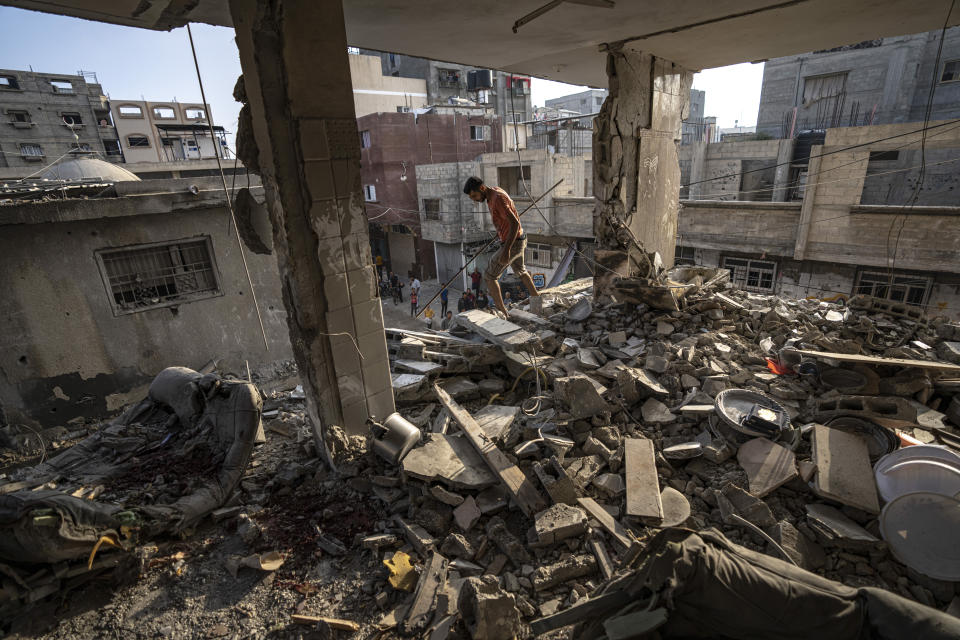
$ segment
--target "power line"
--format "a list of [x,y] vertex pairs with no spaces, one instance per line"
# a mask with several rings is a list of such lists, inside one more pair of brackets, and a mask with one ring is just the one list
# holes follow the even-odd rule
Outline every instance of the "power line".
[[[960,119],[956,119],[931,126],[924,126],[923,128],[850,146],[826,152],[816,155],[809,156],[808,159],[820,158],[835,154],[840,153],[886,141],[954,124],[960,123]],[[779,167],[793,165],[792,161],[785,162],[740,172],[726,174],[682,185],[688,187],[695,185],[727,178],[741,176],[771,169],[775,169]]]

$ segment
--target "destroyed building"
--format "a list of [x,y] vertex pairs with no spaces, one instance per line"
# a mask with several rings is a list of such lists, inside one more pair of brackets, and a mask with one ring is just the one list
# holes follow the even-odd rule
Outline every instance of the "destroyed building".
[[[482,2],[469,19],[431,3],[252,2],[142,3],[132,10],[79,1],[9,3],[161,30],[200,20],[234,27],[243,67],[245,104],[269,213],[287,323],[302,387],[273,393],[232,377],[168,368],[155,377],[144,401],[46,456],[46,448],[9,473],[0,487],[0,524],[4,529],[2,609],[58,637],[206,635],[335,637],[348,634],[496,640],[556,633],[566,637],[958,637],[956,529],[958,325],[881,297],[855,297],[846,306],[760,295],[731,286],[727,269],[673,266],[680,181],[676,152],[693,69],[797,53],[885,35],[939,28],[941,11],[900,1],[868,13],[848,0],[757,6],[733,13],[715,3],[551,3],[526,15]],[[452,332],[385,330],[374,288],[347,43],[610,88],[593,133],[594,276],[546,291],[501,319],[477,310],[461,313]],[[109,594],[106,606],[76,607],[76,600],[104,595],[103,583],[140,577],[136,586]],[[52,599],[73,607],[57,616],[30,614]],[[262,417],[266,433],[259,454],[253,446]],[[325,74],[318,86],[316,59],[325,61]]]
[[[168,366],[188,364],[198,370],[210,363],[246,378],[247,362],[256,373],[270,373],[293,357],[284,331],[285,317],[274,257],[265,249],[273,244],[268,226],[259,229],[266,246],[260,254],[248,252],[246,259],[257,296],[267,345],[261,331],[230,216],[219,179],[139,180],[132,174],[113,176],[105,170],[123,170],[95,159],[80,158],[82,175],[69,175],[74,180],[0,183],[1,270],[13,276],[0,296],[0,315],[6,329],[0,364],[0,405],[6,424],[61,426],[77,418],[97,419],[114,412],[140,396],[155,375]],[[30,200],[31,194],[45,190],[74,194],[66,199]],[[249,193],[262,202],[262,187],[254,186]]]

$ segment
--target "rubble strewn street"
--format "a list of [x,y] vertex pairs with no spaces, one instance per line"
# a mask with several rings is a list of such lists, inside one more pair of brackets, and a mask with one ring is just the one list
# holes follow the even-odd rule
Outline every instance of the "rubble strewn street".
[[[192,395],[177,385],[165,395],[151,391],[154,421],[137,423],[135,408],[59,455],[47,450],[38,465],[4,469],[0,521],[7,537],[29,517],[35,531],[51,526],[71,552],[40,554],[28,535],[16,537],[19,551],[0,543],[4,609],[13,637],[396,637],[507,639],[518,636],[638,638],[637,629],[690,635],[741,634],[750,625],[734,605],[697,618],[696,599],[663,595],[667,577],[682,584],[700,566],[696,598],[715,598],[723,562],[777,578],[770,588],[814,590],[832,606],[886,607],[916,616],[949,637],[960,620],[909,603],[956,613],[960,562],[954,544],[960,467],[960,327],[887,301],[855,297],[848,305],[756,295],[727,287],[721,273],[684,287],[682,297],[633,288],[627,304],[594,292],[591,278],[543,291],[540,313],[515,305],[509,322],[479,310],[460,315],[452,331],[387,329],[398,413],[356,436],[330,425],[326,442],[337,469],[328,469],[311,435],[301,395],[290,388],[263,394],[261,443],[224,461],[222,428],[212,442],[198,424],[216,389],[250,386],[212,376],[197,377]],[[30,501],[66,495],[99,510],[140,514],[113,533],[71,538],[63,532],[78,517]],[[94,442],[125,470],[81,477],[69,461],[90,469]],[[190,460],[222,465],[220,484],[204,485],[212,468],[173,461],[173,450]],[[197,500],[203,520],[176,511],[177,500]],[[9,431],[3,446],[27,448],[31,435]],[[683,562],[655,555],[671,544],[684,546]],[[843,624],[859,628],[860,620],[847,608]],[[222,480],[228,466],[237,477],[234,485]],[[900,630],[895,614],[880,625]],[[86,581],[88,561],[101,570]],[[754,626],[750,637],[775,637]],[[773,597],[757,585],[754,598]]]

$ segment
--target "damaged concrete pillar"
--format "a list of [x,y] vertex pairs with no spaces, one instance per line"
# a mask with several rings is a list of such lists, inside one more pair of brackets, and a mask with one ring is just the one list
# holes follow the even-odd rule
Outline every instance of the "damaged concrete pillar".
[[377,282],[372,263],[360,181],[359,148],[342,8],[339,1],[230,0],[230,7],[237,39],[261,175],[267,198],[292,345],[306,395],[307,409],[317,435],[333,424],[342,425],[349,434],[362,433],[367,416],[383,418],[395,411]]
[[[624,276],[646,276],[647,262],[642,253],[658,253],[665,267],[673,264],[677,223],[680,176],[677,149],[682,121],[688,108],[692,72],[669,61],[623,47],[612,48],[607,59],[609,94],[594,124],[593,149],[595,210],[594,215],[594,231],[597,243],[596,259],[602,265]],[[612,277],[609,271],[600,268],[596,274],[600,291]],[[635,247],[638,242],[643,252]]]

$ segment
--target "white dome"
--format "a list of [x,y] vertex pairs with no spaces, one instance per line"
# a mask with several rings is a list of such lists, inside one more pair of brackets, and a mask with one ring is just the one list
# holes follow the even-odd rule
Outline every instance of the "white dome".
[[140,181],[139,177],[123,167],[89,156],[77,156],[65,158],[30,179],[43,179],[55,181],[97,179],[107,182]]

